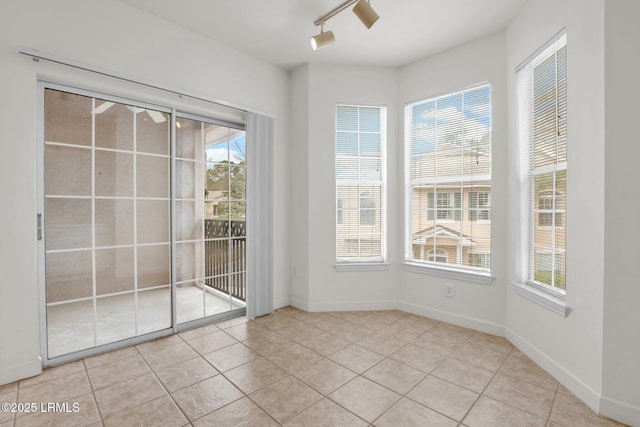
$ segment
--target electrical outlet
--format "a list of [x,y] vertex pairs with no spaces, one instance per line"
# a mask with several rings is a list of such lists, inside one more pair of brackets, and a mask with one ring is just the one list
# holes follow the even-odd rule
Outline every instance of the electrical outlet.
[[290,274],[292,278],[298,277],[297,276],[297,269],[298,268],[295,267],[291,268]]
[[446,284],[445,291],[445,297],[452,298],[454,298],[454,286],[451,284]]

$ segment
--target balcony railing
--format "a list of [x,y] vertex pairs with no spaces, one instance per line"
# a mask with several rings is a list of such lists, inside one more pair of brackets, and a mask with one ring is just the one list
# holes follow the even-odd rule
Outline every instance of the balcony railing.
[[218,291],[243,301],[246,300],[246,221],[205,220],[205,265],[206,285]]

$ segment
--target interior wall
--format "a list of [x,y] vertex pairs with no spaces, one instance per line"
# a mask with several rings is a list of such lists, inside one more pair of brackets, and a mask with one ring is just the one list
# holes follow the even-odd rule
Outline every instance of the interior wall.
[[640,238],[640,223],[629,219],[629,213],[638,210],[639,202],[637,186],[640,181],[640,169],[637,164],[640,153],[637,134],[637,101],[640,97],[640,81],[637,76],[640,65],[637,42],[640,38],[640,3],[634,0],[605,1],[605,139],[605,186],[604,301],[604,331],[603,398],[601,412],[633,425],[640,425],[640,340],[638,336],[640,291],[637,268],[640,251],[637,243]]
[[[115,1],[87,2],[80,0],[25,0],[10,2],[11,13],[0,14],[0,60],[4,77],[0,82],[3,101],[0,110],[0,194],[10,209],[0,209],[0,335],[4,339],[0,351],[0,384],[36,374],[40,371],[38,272],[36,233],[37,79],[41,78],[141,100],[188,104],[174,95],[159,95],[143,88],[43,61],[37,62],[17,52],[20,47],[28,47],[83,63],[210,98],[221,100],[275,117],[274,190],[274,299],[278,307],[288,304],[288,233],[289,129],[289,77],[286,71],[172,25]],[[214,110],[201,103],[198,113],[210,113]]]
[[[504,37],[502,33],[497,33],[406,66],[400,68],[399,105],[460,90],[488,81],[492,88],[492,220],[491,273],[494,278],[492,285],[486,285],[407,271],[400,271],[399,307],[407,311],[500,335],[504,335],[505,288],[508,282],[506,277],[507,207],[507,175],[506,100],[504,66]],[[405,202],[404,178],[400,178],[396,188],[400,196],[397,211],[401,216]],[[454,285],[454,298],[445,298],[445,287],[448,283]],[[398,217],[402,227],[398,229],[399,240],[404,241],[404,217]],[[403,111],[398,111],[397,123],[404,123]],[[402,157],[404,144],[400,143],[397,148]],[[399,253],[404,254],[404,247],[398,246]],[[404,138],[402,129],[400,139]]]
[[290,275],[291,303],[296,305],[309,300],[309,226],[308,222],[310,193],[308,189],[309,175],[308,171],[309,155],[309,65],[303,65],[291,71],[291,141],[290,160],[291,176],[296,178],[291,180],[288,187],[291,201],[291,221],[288,239],[290,249]]
[[[292,162],[297,170],[305,175],[295,178],[307,183],[306,188],[300,188],[298,183],[293,183],[292,199],[293,217],[304,222],[308,236],[303,236],[300,243],[295,235],[292,242],[293,254],[292,270],[297,272],[293,287],[298,290],[291,300],[293,305],[311,311],[329,310],[382,309],[395,308],[397,280],[397,247],[398,197],[396,190],[399,174],[396,118],[397,72],[392,68],[356,67],[322,64],[311,64],[295,72],[305,74],[307,87],[301,94],[296,88],[293,106],[302,106],[305,102],[308,107],[308,121],[305,136],[302,132],[294,137],[294,144],[304,144],[294,149]],[[386,106],[388,118],[387,126],[387,225],[387,249],[392,267],[386,271],[337,272],[335,268],[336,247],[335,224],[336,219],[335,180],[335,107],[339,103]],[[296,259],[298,252],[309,251],[306,260]],[[294,75],[294,86],[298,87],[298,80]],[[294,125],[299,129],[305,125]]]
[[509,106],[509,172],[506,178],[511,184],[509,193],[510,231],[507,254],[508,282],[522,282],[524,274],[521,261],[526,235],[522,228],[526,226],[520,219],[524,213],[518,189],[519,175],[518,167],[519,161],[517,130],[516,67],[565,28],[567,33],[568,59],[568,188],[567,215],[567,303],[572,307],[568,317],[562,317],[508,290],[506,317],[507,337],[590,406],[597,411],[602,387],[603,291],[604,205],[604,43],[604,0],[537,0],[528,2],[506,28],[506,72]]

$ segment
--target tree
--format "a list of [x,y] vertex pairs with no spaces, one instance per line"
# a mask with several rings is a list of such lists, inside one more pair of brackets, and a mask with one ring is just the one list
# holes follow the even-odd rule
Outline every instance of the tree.
[[226,160],[215,164],[214,167],[207,170],[207,192],[217,191],[221,192],[222,196],[216,212],[217,216],[226,217],[230,210],[232,220],[245,220],[246,206],[245,202],[246,196],[246,177],[244,160],[238,163],[229,162]]

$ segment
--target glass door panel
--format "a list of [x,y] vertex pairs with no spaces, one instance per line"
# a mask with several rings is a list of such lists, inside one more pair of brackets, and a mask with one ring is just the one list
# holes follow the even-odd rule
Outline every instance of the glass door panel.
[[171,327],[170,226],[170,193],[169,117],[167,113],[52,89],[44,89],[44,162],[45,276],[48,359],[130,338]]
[[246,252],[243,247],[232,253],[235,244],[231,240],[234,227],[244,229],[245,218],[244,141],[244,131],[186,118],[178,118],[176,125],[176,199],[175,203],[176,221],[176,274],[177,322],[183,323],[245,307],[244,298],[244,275],[231,280],[235,259],[243,266]]
[[226,313],[230,315],[242,314],[246,304],[246,168],[245,131],[188,117],[178,117],[175,121],[175,142],[171,140],[171,125],[173,117],[170,113],[90,96],[69,93],[59,86],[44,89],[44,165],[43,169],[44,269],[47,360],[70,358],[72,354],[98,352],[95,348],[171,328],[192,327],[184,323]]

